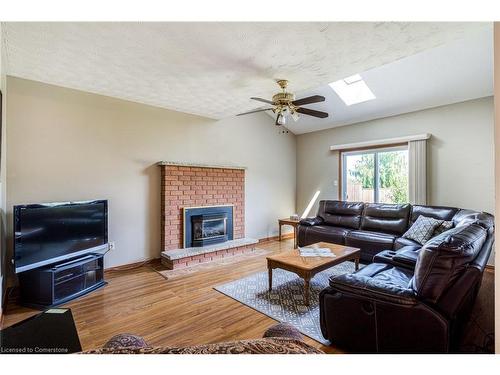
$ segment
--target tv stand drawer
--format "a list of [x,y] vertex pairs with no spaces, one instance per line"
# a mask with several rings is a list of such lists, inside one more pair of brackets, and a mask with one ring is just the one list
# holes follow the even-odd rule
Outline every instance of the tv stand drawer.
[[79,262],[75,262],[69,266],[69,264],[59,268],[55,267],[51,268],[54,275],[54,282],[58,283],[66,279],[92,271],[96,271],[103,268],[100,264],[99,259],[94,256],[90,257],[86,257],[86,260]]

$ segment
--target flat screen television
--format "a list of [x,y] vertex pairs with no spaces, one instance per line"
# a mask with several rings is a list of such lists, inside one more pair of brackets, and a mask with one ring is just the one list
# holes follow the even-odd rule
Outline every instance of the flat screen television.
[[15,272],[19,273],[45,265],[79,256],[87,253],[96,252],[107,249],[108,236],[107,213],[107,200],[102,200],[88,201],[18,205],[14,206],[14,258]]

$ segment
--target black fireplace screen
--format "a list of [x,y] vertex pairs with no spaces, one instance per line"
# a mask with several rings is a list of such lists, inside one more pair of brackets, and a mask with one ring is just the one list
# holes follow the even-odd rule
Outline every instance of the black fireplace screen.
[[193,246],[203,246],[209,244],[226,241],[227,239],[227,214],[218,214],[216,215],[196,215],[191,217],[192,225],[192,240]]
[[202,218],[198,220],[195,218],[193,218],[193,240],[197,240],[218,237],[226,235],[227,217],[209,217],[205,218],[201,214]]
[[233,206],[230,205],[226,206],[213,206],[185,208],[183,212],[184,227],[183,234],[183,244],[184,248],[210,245],[227,241],[233,239]]

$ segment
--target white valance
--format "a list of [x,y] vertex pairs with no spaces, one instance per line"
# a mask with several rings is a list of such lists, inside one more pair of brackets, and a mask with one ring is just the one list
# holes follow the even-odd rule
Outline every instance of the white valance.
[[405,143],[414,141],[425,140],[429,139],[431,136],[431,134],[425,133],[424,134],[412,135],[400,137],[390,138],[359,142],[354,143],[340,144],[330,146],[330,150],[334,151],[370,147],[375,147],[394,144]]

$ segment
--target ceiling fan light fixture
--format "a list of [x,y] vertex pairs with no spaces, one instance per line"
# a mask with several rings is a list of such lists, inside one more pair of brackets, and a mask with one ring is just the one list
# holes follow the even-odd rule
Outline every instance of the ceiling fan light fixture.
[[328,113],[315,110],[303,107],[305,105],[314,103],[325,102],[325,96],[315,95],[296,100],[294,94],[286,91],[288,81],[284,80],[278,80],[277,83],[281,87],[282,92],[275,94],[271,100],[255,97],[250,97],[253,100],[273,105],[271,108],[258,109],[238,114],[238,116],[263,111],[272,110],[277,115],[275,123],[276,126],[286,125],[289,115],[296,122],[299,118],[299,113],[302,114],[319,118],[328,118]]
[[276,125],[279,126],[286,125],[286,116],[285,116],[281,113],[279,113],[276,120]]

